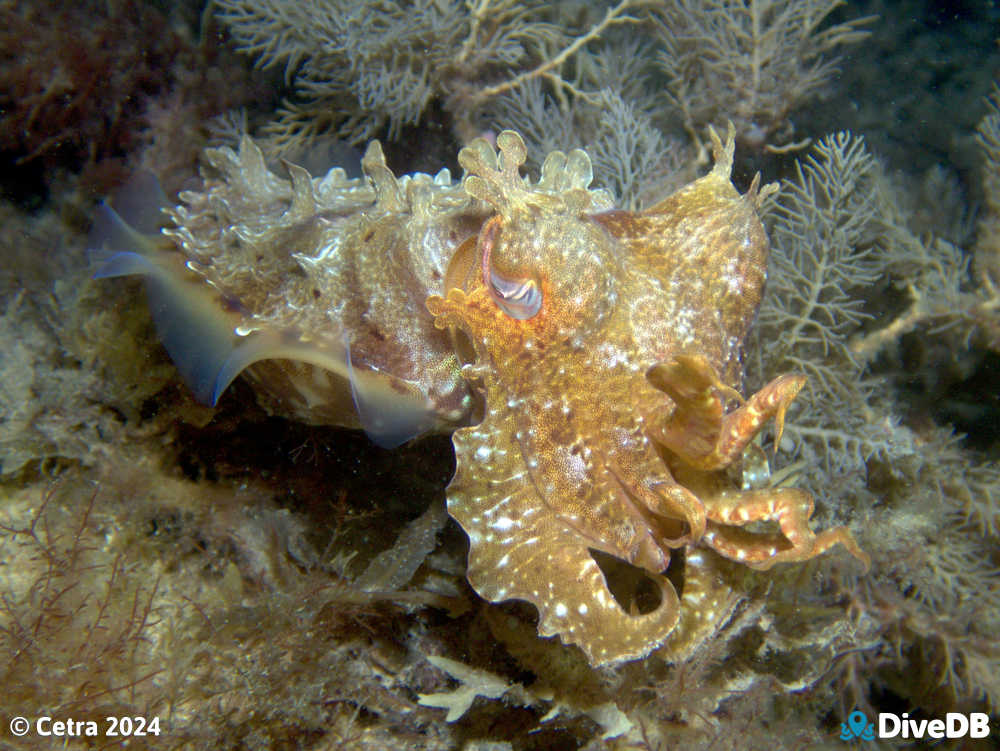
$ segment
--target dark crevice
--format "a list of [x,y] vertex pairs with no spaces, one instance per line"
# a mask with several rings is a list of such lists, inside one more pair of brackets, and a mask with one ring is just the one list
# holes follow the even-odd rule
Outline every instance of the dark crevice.
[[625,612],[634,615],[644,615],[654,611],[659,607],[662,599],[659,586],[650,573],[611,555],[594,549],[588,550],[602,572],[608,587],[615,599]]

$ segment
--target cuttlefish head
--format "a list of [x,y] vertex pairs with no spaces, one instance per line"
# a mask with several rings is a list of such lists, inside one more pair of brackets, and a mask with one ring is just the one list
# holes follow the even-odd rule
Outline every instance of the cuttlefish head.
[[603,192],[587,190],[593,176],[590,158],[581,150],[551,153],[543,165],[540,180],[532,186],[519,174],[527,153],[521,137],[510,130],[497,136],[498,154],[484,141],[478,141],[461,151],[458,159],[468,173],[463,182],[468,194],[489,204],[497,213],[485,223],[476,240],[475,257],[482,286],[497,309],[512,320],[531,320],[542,314],[548,325],[567,331],[600,326],[615,303],[613,267],[616,263],[611,237],[603,226],[591,219],[590,213],[605,208],[607,197]]

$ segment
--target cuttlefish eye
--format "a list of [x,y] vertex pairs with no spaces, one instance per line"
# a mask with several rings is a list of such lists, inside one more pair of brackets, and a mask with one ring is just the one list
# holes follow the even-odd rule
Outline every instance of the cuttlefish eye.
[[510,317],[519,320],[526,320],[531,318],[540,311],[542,300],[542,293],[534,279],[520,280],[508,280],[491,270],[489,285],[492,296],[497,305]]
[[482,251],[482,264],[483,280],[495,303],[510,317],[517,320],[528,320],[540,311],[542,303],[542,292],[536,280],[532,278],[508,278],[496,271],[491,265],[491,255],[500,224],[499,216],[489,221],[482,231],[480,240]]

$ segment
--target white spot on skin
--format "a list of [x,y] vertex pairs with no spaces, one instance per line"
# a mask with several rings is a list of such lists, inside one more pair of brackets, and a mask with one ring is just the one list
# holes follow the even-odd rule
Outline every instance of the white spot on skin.
[[506,531],[515,526],[515,522],[511,518],[504,516],[492,523],[492,527],[500,531]]
[[489,459],[492,454],[492,449],[487,446],[482,446],[477,449],[475,454],[476,458],[482,461]]
[[568,611],[564,603],[557,603],[555,607],[555,613],[557,617],[565,617]]
[[600,364],[607,369],[612,369],[621,365],[628,363],[628,356],[619,348],[609,344],[603,344],[598,347],[597,354]]
[[580,604],[578,607],[578,611],[580,615],[586,615],[588,611],[588,608],[586,604]]
[[561,447],[557,450],[559,455],[558,460],[562,466],[562,469],[565,475],[577,483],[584,483],[588,478],[587,464],[579,453],[574,454],[569,447]]

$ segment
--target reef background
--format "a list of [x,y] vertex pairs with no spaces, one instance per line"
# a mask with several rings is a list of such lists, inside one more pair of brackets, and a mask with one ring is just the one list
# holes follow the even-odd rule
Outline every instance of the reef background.
[[[839,725],[854,708],[932,718],[950,711],[991,711],[995,736],[1000,687],[1000,467],[1000,92],[1000,14],[987,3],[713,3],[682,12],[665,3],[372,2],[224,0],[211,6],[121,1],[108,3],[9,2],[0,4],[0,249],[0,675],[4,714],[102,720],[109,715],[159,715],[164,732],[131,744],[159,748],[695,749],[840,748]],[[867,576],[842,552],[745,578],[726,627],[684,661],[651,658],[598,672],[575,651],[536,637],[531,607],[481,603],[464,581],[465,537],[443,514],[444,489],[454,467],[448,438],[429,438],[389,453],[348,431],[303,426],[266,416],[239,382],[213,411],[194,403],[156,341],[139,285],[91,281],[86,239],[95,204],[143,168],[157,174],[169,196],[196,179],[201,149],[251,132],[275,159],[357,160],[351,148],[377,136],[397,173],[450,166],[464,140],[508,126],[522,131],[532,155],[584,146],[594,158],[596,179],[632,208],[651,204],[705,169],[705,126],[729,120],[738,128],[736,182],[745,188],[756,170],[783,187],[764,215],[774,246],[769,290],[748,356],[747,391],[782,372],[803,371],[811,376],[772,464],[772,479],[809,487],[819,498],[815,527],[849,524],[874,561]],[[746,22],[746,8],[761,10],[758,43],[725,32]],[[20,748],[4,721],[0,747]]]

